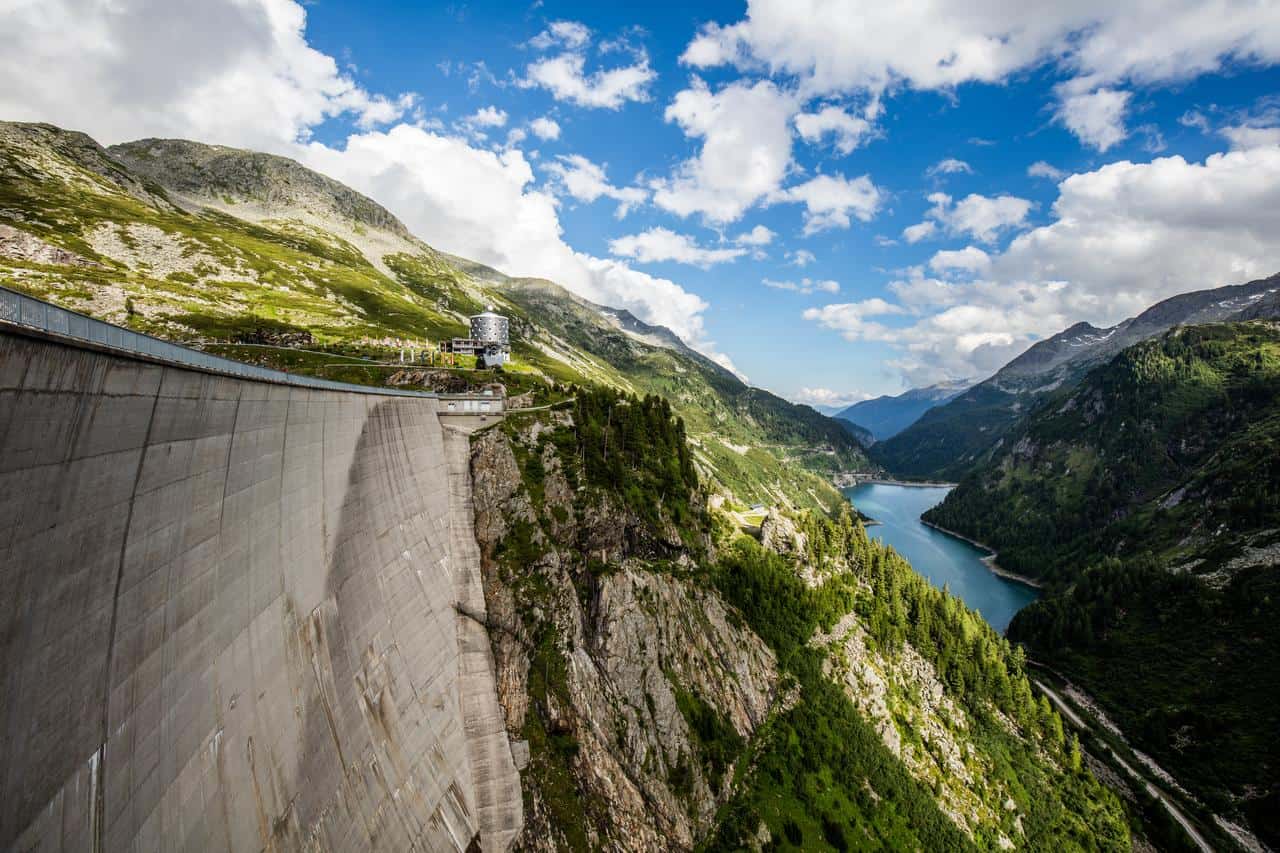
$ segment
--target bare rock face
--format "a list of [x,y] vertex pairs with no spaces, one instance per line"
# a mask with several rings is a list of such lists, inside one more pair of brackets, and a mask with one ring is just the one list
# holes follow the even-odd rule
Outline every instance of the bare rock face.
[[472,470],[477,539],[482,545],[498,543],[506,535],[508,523],[517,520],[534,521],[532,508],[526,496],[517,499],[521,486],[521,473],[510,444],[501,432],[490,430],[473,439]]
[[[525,828],[514,844],[520,850],[608,849],[629,851],[690,850],[712,829],[715,812],[728,798],[746,743],[777,702],[778,672],[772,652],[749,630],[737,626],[717,592],[683,574],[693,562],[686,553],[657,562],[651,554],[681,547],[676,531],[641,530],[639,520],[601,493],[573,485],[553,442],[539,440],[564,417],[548,415],[549,420],[511,435],[494,429],[474,439],[472,456],[477,538],[482,548],[486,598],[501,700],[511,741],[528,744],[528,762],[521,774],[525,798]],[[721,741],[739,745],[731,761],[711,761],[705,721],[700,735],[689,720],[694,712],[711,719]],[[542,473],[536,502],[523,482],[520,461],[537,453]]]
[[778,508],[773,507],[761,524],[760,533],[760,541],[764,547],[781,555],[801,555],[805,553],[807,544],[805,535],[798,531],[792,519],[783,514]]
[[0,255],[18,260],[41,264],[71,266],[99,266],[96,262],[87,259],[73,252],[53,245],[29,233],[0,223]]
[[162,139],[145,139],[109,147],[108,153],[134,172],[181,196],[205,199],[227,199],[257,203],[271,209],[293,212],[305,210],[320,216],[344,219],[408,239],[409,231],[394,215],[367,197],[332,179],[304,167],[295,161],[279,156],[184,140]]

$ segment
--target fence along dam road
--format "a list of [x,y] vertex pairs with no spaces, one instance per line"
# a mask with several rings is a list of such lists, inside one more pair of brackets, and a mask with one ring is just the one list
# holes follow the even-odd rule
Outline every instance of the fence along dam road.
[[485,613],[470,503],[469,434],[485,418],[477,403],[420,394],[390,392],[274,373],[198,353],[103,326],[60,310],[0,290],[0,701],[0,850],[502,850],[523,826],[519,780],[498,702],[488,636],[474,617]]

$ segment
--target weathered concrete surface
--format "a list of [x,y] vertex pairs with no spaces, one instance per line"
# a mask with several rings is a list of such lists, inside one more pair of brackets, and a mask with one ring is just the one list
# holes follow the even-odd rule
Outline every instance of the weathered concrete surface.
[[519,786],[494,693],[491,655],[482,623],[459,614],[476,605],[468,478],[449,475],[446,438],[432,401],[294,388],[222,378],[0,333],[0,848],[65,850],[410,850],[499,849],[521,826]]
[[484,850],[506,850],[522,828],[522,794],[495,682],[495,662],[486,623],[487,616],[482,577],[480,549],[476,540],[469,435],[475,425],[459,425],[456,417],[444,429],[446,458],[449,472],[451,539],[456,597],[458,604],[458,642],[461,653],[460,668],[462,710],[472,773],[471,785],[479,812]]

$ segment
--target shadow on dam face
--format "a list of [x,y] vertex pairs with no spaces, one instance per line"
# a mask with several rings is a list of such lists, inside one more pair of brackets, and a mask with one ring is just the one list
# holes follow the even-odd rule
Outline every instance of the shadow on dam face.
[[451,471],[434,401],[274,386],[150,364],[31,338],[0,334],[0,582],[9,593],[0,614],[0,848],[65,850],[453,850],[483,839],[508,839],[519,826],[519,788],[504,731],[482,724],[497,706],[488,651],[472,660],[455,608],[462,568],[455,553],[461,506],[450,490],[470,489],[466,471]]
[[[443,665],[442,657],[457,656],[453,580],[445,573],[423,571],[420,562],[447,567],[447,478],[438,428],[425,443],[405,438],[424,433],[413,413],[417,403],[394,400],[377,403],[367,415],[352,454],[335,529],[325,537],[330,544],[323,600],[307,614],[291,613],[298,641],[289,668],[306,696],[296,799],[285,815],[278,817],[263,845],[301,848],[316,840],[334,850],[407,849],[426,841],[426,849],[465,848],[479,829],[461,785],[470,786],[455,664]],[[416,641],[402,647],[397,637],[416,633]],[[414,672],[434,674],[415,685]],[[382,570],[403,561],[402,571]]]

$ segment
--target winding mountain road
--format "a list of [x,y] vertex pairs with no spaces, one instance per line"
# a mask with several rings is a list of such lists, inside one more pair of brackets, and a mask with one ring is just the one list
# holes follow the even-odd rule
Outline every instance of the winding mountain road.
[[[1214,849],[1198,831],[1187,816],[1158,788],[1116,753],[1109,745],[1105,747],[1118,765],[1136,782],[1144,786],[1147,792],[1159,801],[1173,818],[1184,830],[1197,847],[1205,853],[1214,853]],[[1034,683],[1050,700],[1057,710],[1078,728],[1087,731],[1095,727],[1087,722],[1054,690],[1038,679],[1034,679]]]

